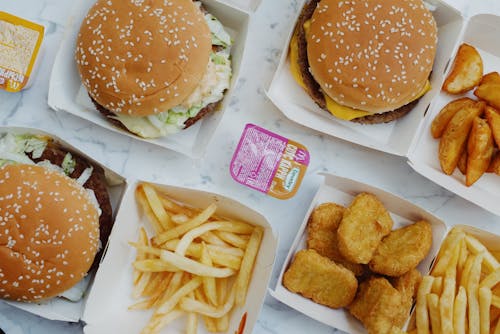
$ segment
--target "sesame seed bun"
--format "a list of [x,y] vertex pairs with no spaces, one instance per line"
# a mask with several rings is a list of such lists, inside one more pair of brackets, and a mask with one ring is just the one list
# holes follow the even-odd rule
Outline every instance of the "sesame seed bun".
[[121,0],[97,0],[82,23],[77,40],[75,57],[82,82],[92,98],[105,108],[115,113],[121,113],[136,116],[145,116],[161,112],[180,104],[195,89],[206,70],[212,45],[210,31],[199,8],[192,1],[176,0],[125,1]]
[[423,89],[432,69],[437,43],[437,29],[433,16],[421,0],[392,0],[358,1],[320,0],[312,15],[310,29],[306,37],[307,41],[307,53],[311,73],[324,92],[339,104],[360,110],[376,113],[381,113],[397,109],[414,100]]
[[0,298],[23,301],[37,301],[55,296],[72,287],[84,277],[92,264],[99,245],[99,215],[86,190],[69,177],[41,166],[20,164],[3,166],[0,171]]

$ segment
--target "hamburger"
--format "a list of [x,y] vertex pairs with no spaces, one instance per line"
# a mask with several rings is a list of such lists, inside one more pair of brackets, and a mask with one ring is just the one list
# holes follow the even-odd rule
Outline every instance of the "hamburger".
[[88,272],[96,268],[112,227],[112,211],[103,168],[89,162],[83,157],[67,150],[55,141],[43,136],[4,134],[0,140],[0,298],[19,301],[36,302],[59,296],[75,301],[81,298],[86,287],[84,283]]
[[232,39],[221,23],[197,1],[185,0],[150,0],[146,1],[126,0],[98,0],[90,9],[80,28],[76,43],[75,57],[81,80],[96,108],[112,123],[143,138],[156,138],[178,132],[191,126],[208,114],[216,110],[230,84],[232,74],[230,52]]
[[422,0],[373,0],[369,1],[309,0],[304,6],[297,22],[290,44],[289,58],[291,71],[294,78],[312,98],[317,105],[339,119],[368,124],[391,122],[407,114],[417,103],[418,99],[430,89],[429,77],[432,70],[437,44],[437,27],[431,12],[427,9]]

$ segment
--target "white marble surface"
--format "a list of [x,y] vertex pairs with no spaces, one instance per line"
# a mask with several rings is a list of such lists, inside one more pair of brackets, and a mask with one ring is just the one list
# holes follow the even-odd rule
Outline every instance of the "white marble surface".
[[[500,234],[500,218],[454,195],[417,174],[409,167],[404,158],[390,156],[322,135],[289,121],[267,99],[264,92],[270,81],[278,61],[287,33],[293,24],[292,19],[299,9],[298,0],[264,0],[251,25],[248,49],[237,90],[204,159],[193,161],[183,156],[114,134],[68,114],[55,112],[49,109],[46,104],[49,76],[57,48],[63,35],[66,16],[73,1],[57,0],[0,0],[0,10],[16,14],[42,23],[46,26],[45,53],[33,87],[21,93],[15,94],[0,92],[0,125],[21,125],[42,128],[66,139],[125,176],[179,185],[183,185],[221,193],[233,197],[258,210],[268,218],[281,237],[271,286],[275,285],[277,276],[299,225],[314,194],[322,180],[318,172],[331,172],[371,184],[403,197],[435,214],[450,224],[459,223],[471,224]],[[228,172],[229,163],[245,123],[254,123],[304,144],[311,151],[311,163],[298,195],[287,201],[280,201],[243,187],[232,180]],[[253,333],[317,333],[331,333],[336,331],[304,316],[268,296]],[[0,327],[8,334],[33,333],[82,333],[81,324],[70,324],[45,320],[10,307],[0,302]],[[463,11],[466,16],[481,12],[500,14],[500,3],[496,0],[448,0]]]

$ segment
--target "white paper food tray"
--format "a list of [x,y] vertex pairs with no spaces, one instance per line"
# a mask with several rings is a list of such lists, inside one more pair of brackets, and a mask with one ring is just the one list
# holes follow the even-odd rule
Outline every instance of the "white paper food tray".
[[[435,98],[430,106],[422,125],[408,153],[409,163],[413,169],[424,176],[445,188],[470,201],[500,216],[500,176],[490,173],[486,173],[475,183],[469,187],[465,186],[465,177],[457,169],[450,177],[442,172],[438,158],[438,151],[439,141],[431,137],[430,127],[433,120],[440,111],[448,102],[463,96],[467,96],[476,99],[471,92],[463,95],[449,95],[441,91]],[[493,71],[500,71],[500,45],[497,38],[500,33],[500,17],[488,14],[482,14],[471,17],[457,43],[457,47],[463,42],[473,45],[481,55],[484,65],[484,74]],[[448,70],[451,70],[451,62]],[[451,60],[455,57],[454,53]]]
[[48,100],[49,106],[54,110],[67,112],[87,120],[107,129],[141,141],[146,142],[187,155],[196,159],[203,155],[222,118],[224,111],[229,104],[230,99],[239,75],[242,60],[247,37],[250,15],[248,11],[258,5],[258,1],[252,0],[225,0],[231,4],[240,3],[244,9],[240,9],[234,6],[214,0],[202,0],[208,11],[220,20],[235,41],[231,49],[233,74],[230,88],[225,94],[219,110],[208,115],[191,127],[176,134],[154,139],[143,139],[113,125],[97,112],[88,97],[80,91],[83,87],[77,70],[74,55],[76,38],[82,21],[89,9],[96,0],[81,0],[75,7],[68,20],[64,37],[55,59],[50,81]]
[[[139,333],[151,317],[152,311],[128,311],[128,307],[137,302],[131,295],[133,285],[132,280],[132,265],[136,252],[127,242],[137,240],[140,226],[144,226],[149,232],[151,228],[135,200],[135,189],[138,183],[133,183],[128,188],[123,198],[121,209],[118,213],[114,230],[110,238],[108,250],[101,264],[88,299],[84,315],[82,319],[86,324],[84,329],[85,333]],[[260,250],[258,254],[249,287],[246,304],[243,308],[235,308],[232,313],[228,333],[234,333],[237,329],[243,313],[247,313],[245,333],[250,333],[255,323],[265,296],[273,265],[277,246],[277,238],[267,220],[257,212],[229,198],[212,193],[191,189],[162,185],[156,185],[158,189],[169,195],[174,199],[191,206],[199,208],[204,208],[215,202],[217,206],[217,214],[226,217],[241,220],[264,227],[265,231]],[[170,325],[161,332],[165,333],[183,333],[185,329],[185,316]],[[204,326],[200,320],[199,333],[207,333]]]
[[[94,164],[103,167],[108,185],[108,189],[113,211],[113,217],[115,217],[123,194],[126,186],[126,182],[124,178],[117,173],[98,162],[88,155],[64,140],[47,132],[35,128],[17,127],[0,127],[0,135],[7,133],[40,135],[47,136],[53,139],[63,147],[84,157]],[[56,320],[73,322],[77,322],[82,318],[86,298],[88,297],[88,292],[92,283],[90,283],[89,288],[85,294],[83,299],[78,302],[72,302],[62,298],[51,298],[48,302],[39,304],[33,303],[27,303],[8,301],[4,301],[11,305],[29,312],[51,320]]]
[[445,188],[493,213],[500,215],[500,178],[492,174],[485,174],[472,187],[465,187],[464,178],[457,170],[453,176],[446,176],[441,170],[438,158],[438,147],[439,141],[432,138],[429,130],[432,121],[446,103],[460,96],[451,96],[440,91],[441,87],[454,59],[458,46],[463,42],[469,43],[477,48],[483,58],[484,64],[484,73],[491,71],[500,71],[500,45],[497,40],[500,29],[500,17],[487,14],[476,15],[467,20],[454,8],[439,0],[426,1],[432,10],[438,26],[438,46],[431,79],[432,89],[420,99],[416,107],[404,117],[388,124],[362,125],[337,119],[320,109],[294,80],[289,69],[288,46],[293,30],[290,33],[279,66],[268,91],[268,96],[289,119],[316,130],[354,143],[388,153],[407,157],[410,164],[417,172]]
[[301,226],[291,247],[279,276],[275,289],[269,292],[272,296],[291,307],[312,318],[325,324],[350,333],[367,333],[362,324],[345,309],[333,309],[316,303],[300,295],[291,292],[283,286],[282,281],[284,273],[290,264],[295,254],[300,250],[306,248],[306,230],[308,219],[312,211],[317,205],[327,202],[334,202],[346,206],[350,204],[354,196],[362,192],[368,192],[377,196],[390,213],[394,223],[393,229],[410,224],[422,219],[426,220],[432,225],[433,240],[432,245],[427,257],[419,264],[418,269],[422,274],[427,274],[434,258],[447,231],[445,223],[430,213],[405,200],[387,192],[363,183],[329,174],[323,174],[325,179],[315,196],[308,210]]
[[[434,96],[439,92],[443,78],[443,73],[454,49],[464,24],[464,20],[459,11],[442,1],[431,1],[431,6],[438,28],[438,44],[436,56],[430,80],[432,89],[424,95],[410,113],[395,121],[383,124],[364,125],[338,119],[318,107],[305,91],[299,86],[293,78],[289,68],[288,47],[294,29],[293,25],[283,50],[281,60],[267,93],[269,97],[287,118],[300,124],[332,136],[337,137],[367,147],[396,155],[405,156],[424,116],[426,110]],[[300,10],[294,21],[296,22],[300,14]],[[299,3],[304,5],[304,0]]]

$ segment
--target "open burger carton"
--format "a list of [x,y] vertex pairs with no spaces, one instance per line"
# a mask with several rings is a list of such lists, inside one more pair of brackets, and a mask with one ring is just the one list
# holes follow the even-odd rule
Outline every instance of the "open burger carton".
[[145,139],[113,125],[98,112],[88,96],[86,91],[81,82],[76,65],[75,54],[76,40],[81,24],[89,9],[97,0],[80,0],[74,8],[69,17],[65,33],[55,60],[50,80],[48,103],[51,108],[57,111],[64,111],[96,124],[104,128],[144,142],[149,143],[187,155],[194,158],[202,157],[222,118],[225,110],[228,106],[238,78],[246,44],[251,14],[259,5],[260,0],[202,0],[203,5],[223,24],[233,41],[231,49],[232,73],[231,84],[217,110],[206,116],[189,128],[178,133],[155,139]]
[[281,60],[267,93],[269,97],[284,114],[289,119],[310,128],[335,137],[377,150],[396,155],[407,157],[411,166],[419,173],[454,193],[500,216],[500,177],[492,175],[485,175],[471,187],[466,187],[462,177],[456,172],[452,177],[445,175],[441,170],[438,158],[438,140],[433,139],[430,134],[430,123],[446,103],[457,97],[441,92],[441,86],[452,64],[459,45],[464,42],[468,43],[476,47],[483,58],[485,74],[491,71],[500,71],[500,47],[497,42],[500,31],[500,16],[479,14],[466,20],[458,10],[440,0],[426,0],[425,2],[435,18],[438,29],[438,42],[433,69],[430,77],[431,89],[418,102],[411,112],[398,120],[383,124],[359,124],[338,119],[318,107],[304,90],[296,82],[291,75],[288,53],[288,46],[293,32],[294,24],[285,45]]
[[[80,150],[56,136],[37,129],[16,127],[0,127],[0,135],[7,132],[15,134],[29,134],[47,136],[52,138],[63,147],[81,155],[93,163],[104,168],[114,216],[114,225],[97,272],[91,276],[83,299],[76,303],[60,298],[52,298],[48,302],[37,304],[5,301],[11,305],[51,320],[75,322],[82,320],[86,323],[85,333],[139,332],[147,323],[151,315],[151,311],[131,311],[127,308],[138,301],[132,298],[133,282],[132,265],[136,251],[128,242],[137,240],[141,226],[148,230],[148,235],[152,235],[151,226],[136,200],[135,190],[140,181],[128,181],[117,173],[99,163]],[[152,184],[160,191],[177,201],[190,207],[202,209],[215,202],[217,206],[217,215],[258,225],[264,227],[264,234],[252,274],[244,307],[234,309],[230,318],[230,332],[235,332],[245,312],[246,320],[245,332],[251,332],[256,321],[265,296],[274,263],[278,240],[276,235],[266,218],[254,210],[232,199],[213,193],[192,189],[156,184]],[[183,332],[183,318],[169,326],[169,332]]]
[[[150,235],[154,234],[135,197],[135,190],[139,182],[133,182],[126,191],[121,204],[121,208],[117,215],[115,225],[109,240],[107,252],[100,266],[90,292],[82,319],[86,324],[84,329],[85,333],[139,333],[146,325],[152,314],[151,310],[141,311],[131,311],[127,308],[138,301],[132,298],[133,280],[133,269],[132,264],[136,255],[136,250],[127,243],[138,239],[140,227],[144,227]],[[217,215],[250,223],[264,227],[264,234],[252,274],[244,307],[236,307],[231,313],[228,333],[236,333],[242,318],[246,312],[246,320],[245,333],[250,333],[258,317],[266,292],[273,266],[277,247],[277,238],[266,218],[255,211],[232,199],[216,194],[192,189],[156,184],[152,184],[161,192],[166,194],[174,200],[192,207],[203,209],[215,202],[217,206]],[[163,331],[170,333],[185,333],[185,318],[181,317],[171,324]],[[207,332],[204,326],[200,323],[199,332],[203,333]]]
[[[35,128],[17,127],[0,127],[0,136],[9,133],[16,135],[38,135],[51,138],[63,148],[80,155],[85,158],[93,164],[102,167],[104,170],[109,194],[113,212],[113,217],[115,217],[126,187],[126,179],[114,171],[95,160],[87,154],[64,140],[47,132]],[[79,302],[73,302],[63,298],[57,297],[42,303],[26,303],[11,301],[5,301],[6,303],[29,312],[51,320],[78,322],[82,316],[85,306],[85,302],[88,294],[84,292],[84,296]],[[91,286],[94,274],[90,272],[86,279],[81,284],[83,290],[87,286]]]
[[350,333],[366,333],[362,323],[353,317],[345,308],[333,309],[316,303],[311,300],[289,291],[282,283],[284,274],[298,251],[307,248],[306,243],[307,234],[306,230],[309,217],[315,207],[322,203],[333,202],[347,207],[356,195],[363,192],[374,194],[384,205],[389,212],[394,222],[393,230],[402,227],[423,219],[431,224],[433,240],[430,250],[426,258],[421,262],[417,268],[423,275],[427,274],[443,240],[447,231],[447,227],[444,222],[432,214],[405,200],[385,191],[360,182],[330,174],[323,174],[325,179],[312,201],[290,249],[280,273],[276,287],[269,293],[274,297],[285,304],[314,319],[325,324]]

